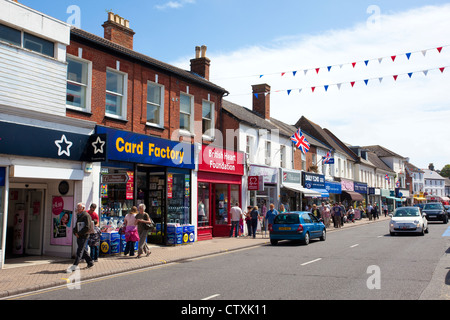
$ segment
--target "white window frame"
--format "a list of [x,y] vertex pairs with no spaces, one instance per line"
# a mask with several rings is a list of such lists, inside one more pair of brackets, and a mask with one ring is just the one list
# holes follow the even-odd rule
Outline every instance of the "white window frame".
[[147,109],[149,104],[157,106],[157,105],[152,102],[151,103],[148,99],[148,90],[149,86],[159,87],[160,91],[160,106],[159,104],[160,111],[159,122],[158,124],[152,123],[147,121],[147,111],[146,114],[146,125],[160,128],[164,128],[164,97],[165,89],[164,85],[159,84],[155,82],[149,81],[147,81],[147,93],[146,108],[147,106]]
[[115,69],[107,67],[105,74],[105,81],[107,78],[107,74],[108,72],[115,73],[123,77],[123,92],[121,95],[115,92],[109,91],[105,89],[105,99],[107,94],[109,94],[122,97],[122,104],[121,109],[122,111],[120,115],[115,114],[107,113],[106,108],[106,99],[105,100],[105,116],[111,118],[121,120],[126,120],[127,118],[127,92],[128,78],[128,74]]
[[[214,134],[215,130],[215,103],[208,100],[202,100],[202,138],[205,140],[210,140],[210,141],[214,140],[215,136]],[[209,129],[205,131],[203,127],[203,119],[207,119],[207,118],[203,118],[203,105],[204,103],[208,103],[209,104],[211,108],[211,113],[210,111],[211,117],[211,119],[208,119],[211,123],[211,125]],[[208,131],[212,134],[205,134],[206,131]]]
[[266,140],[265,145],[265,164],[270,166],[271,164],[271,160],[272,152],[271,147],[272,149],[272,145],[270,140]]
[[73,106],[74,105],[67,104],[67,99],[66,102],[66,108],[78,111],[86,112],[90,113],[91,111],[91,107],[92,85],[92,61],[87,60],[71,55],[67,54],[67,60],[69,59],[77,61],[82,63],[86,63],[87,65],[87,84],[77,83],[77,82],[66,79],[66,82],[70,82],[75,84],[80,85],[86,86],[85,108]]
[[183,95],[189,97],[190,101],[190,106],[191,108],[189,126],[190,126],[189,130],[179,128],[179,131],[180,135],[191,136],[195,136],[194,131],[194,96],[184,92],[180,92],[180,106],[179,110],[180,114],[180,123],[181,121],[181,115],[182,113],[187,114],[181,111],[181,96]]

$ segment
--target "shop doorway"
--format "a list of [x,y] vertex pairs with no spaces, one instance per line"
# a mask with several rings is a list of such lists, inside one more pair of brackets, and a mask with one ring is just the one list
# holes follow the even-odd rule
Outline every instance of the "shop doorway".
[[43,227],[44,199],[45,189],[17,188],[11,188],[9,192],[7,230],[6,254],[6,258],[20,257],[26,255],[42,255],[43,249]]

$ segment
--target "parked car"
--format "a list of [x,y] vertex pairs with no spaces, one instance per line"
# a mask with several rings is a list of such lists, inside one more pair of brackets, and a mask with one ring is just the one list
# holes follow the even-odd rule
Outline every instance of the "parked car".
[[269,225],[270,241],[272,245],[277,245],[279,240],[296,240],[301,241],[307,246],[312,238],[318,238],[322,241],[326,241],[326,229],[324,224],[317,219],[314,215],[309,212],[288,212],[286,213],[279,214],[275,217],[273,225]]
[[424,215],[421,211],[419,207],[400,207],[395,210],[390,222],[389,227],[390,235],[396,235],[400,233],[417,233],[424,236],[424,233],[428,233],[428,222]]
[[446,211],[442,203],[438,202],[429,202],[431,203],[426,203],[424,206],[423,211],[426,215],[426,219],[429,221],[441,221],[445,224],[448,223],[448,219],[449,219]]

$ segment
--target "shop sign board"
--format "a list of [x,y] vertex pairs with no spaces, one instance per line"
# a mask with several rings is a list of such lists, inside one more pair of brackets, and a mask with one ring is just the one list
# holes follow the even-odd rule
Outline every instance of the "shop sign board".
[[201,154],[199,154],[199,161],[198,170],[201,171],[230,174],[237,175],[244,175],[244,153],[224,149],[212,146],[203,145]]
[[334,194],[341,194],[342,192],[341,184],[336,182],[325,181],[325,188],[329,193]]
[[106,160],[100,151],[107,150],[101,148],[102,137],[94,135],[86,135],[63,131],[50,129],[0,121],[0,153],[15,155],[78,161],[88,161],[90,162]]
[[107,160],[130,162],[134,163],[155,165],[188,169],[195,169],[194,156],[194,145],[150,136],[98,126],[96,126],[96,134],[106,134],[107,154]]
[[354,182],[354,191],[362,194],[367,194],[367,185],[366,183]]
[[249,176],[248,179],[248,190],[251,191],[259,191],[260,189],[260,177],[258,176]]
[[294,183],[301,184],[301,171],[293,171],[282,169],[281,168],[282,174],[282,181],[285,183]]
[[343,191],[354,191],[354,182],[350,180],[341,179],[341,187]]
[[265,166],[251,165],[248,174],[250,176],[258,176],[263,178],[263,183],[267,183],[274,184],[278,183],[278,169],[276,168],[269,167]]
[[325,189],[325,176],[320,174],[316,174],[307,172],[302,172],[303,180],[303,186],[308,189]]
[[126,183],[129,181],[129,177],[128,174],[124,174],[126,173],[122,174],[107,174],[101,175],[102,183],[105,184],[115,184]]

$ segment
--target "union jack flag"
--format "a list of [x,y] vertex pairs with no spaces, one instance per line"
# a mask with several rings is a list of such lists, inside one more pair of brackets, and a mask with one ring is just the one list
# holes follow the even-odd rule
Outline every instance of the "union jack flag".
[[385,180],[389,181],[387,182],[390,183],[390,179],[387,173],[385,176]]
[[331,149],[330,152],[329,150],[323,160],[323,163],[327,164],[330,163],[331,157],[332,157],[331,153]]
[[298,149],[299,149],[304,153],[306,154],[309,150],[310,149],[310,145],[306,139],[303,135],[300,128],[299,128],[297,132],[291,137],[291,139],[294,143]]

